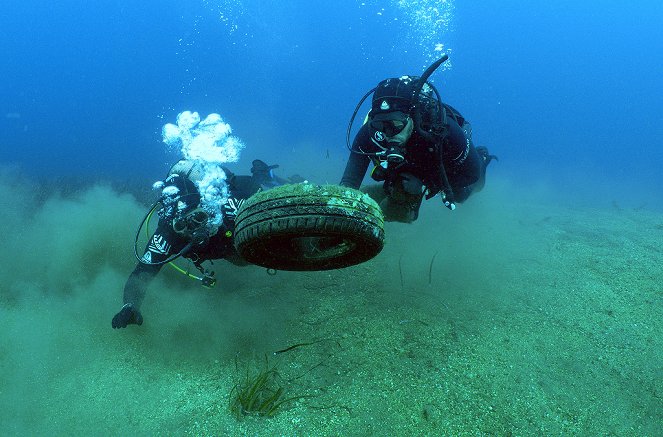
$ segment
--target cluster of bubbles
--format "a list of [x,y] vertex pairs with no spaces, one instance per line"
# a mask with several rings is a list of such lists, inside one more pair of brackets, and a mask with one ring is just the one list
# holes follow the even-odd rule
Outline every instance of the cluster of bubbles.
[[219,21],[225,25],[227,30],[230,35],[234,34],[240,28],[239,24],[239,20],[244,14],[246,9],[243,1],[239,0],[203,0],[203,4],[205,8],[213,12],[217,15]]
[[[388,3],[380,0],[367,0],[360,3],[360,7],[368,7],[381,21],[390,26],[394,26],[396,22],[401,26],[405,26],[404,31],[408,32],[403,37],[411,47],[417,47],[419,52],[424,58],[422,67],[426,68],[444,54],[450,54],[451,50],[448,41],[453,28],[453,23],[455,8],[454,0],[392,0]],[[439,68],[446,70],[451,68],[451,61],[447,61]]]
[[163,140],[169,147],[174,148],[178,147],[181,151],[183,158],[189,160],[198,160],[210,163],[220,163],[237,162],[244,145],[237,137],[231,135],[232,129],[228,123],[224,122],[219,114],[211,113],[202,122],[197,112],[184,111],[177,115],[176,125],[169,123],[163,126],[162,132]]
[[[357,17],[360,26],[371,26],[366,20],[374,21],[378,23],[385,21],[387,25],[392,26],[394,20],[405,26],[407,34],[403,36],[412,47],[417,47],[420,55],[424,58],[422,68],[427,67],[443,55],[452,53],[449,41],[453,28],[455,9],[455,0],[373,0],[356,0],[356,6],[362,9],[366,8],[370,13],[367,18],[360,13]],[[244,0],[202,0],[204,9],[216,16],[217,20],[225,26],[234,43],[240,41],[242,36],[259,37],[255,31],[239,25],[247,16],[256,15],[247,13],[254,7],[256,2]],[[451,68],[451,61],[447,61],[440,68],[444,70]]]
[[[444,44],[443,40],[448,38],[452,30],[452,25],[454,14],[454,0],[397,0],[397,5],[405,16],[408,23],[414,34],[409,36],[419,41],[424,53],[426,66],[432,63],[446,53],[449,54],[452,50]],[[444,70],[451,68],[451,62],[447,61],[440,67]]]
[[[222,206],[226,204],[228,199],[228,190],[225,173],[221,164],[232,162],[237,162],[244,145],[237,137],[231,135],[232,130],[229,124],[223,121],[219,114],[212,113],[202,120],[197,112],[185,111],[178,114],[176,124],[169,123],[163,126],[162,131],[163,141],[172,149],[179,149],[184,159],[192,163],[189,168],[193,168],[192,177],[201,196],[201,202],[200,206],[209,216],[208,226],[215,232],[221,224],[223,217]],[[180,205],[180,209],[186,209],[189,205]],[[157,182],[154,187],[160,188]]]
[[[243,37],[249,35],[247,26],[239,26],[243,18],[251,9],[245,5],[243,0],[201,0],[202,7],[198,6],[187,7],[186,13],[181,13],[181,19],[186,30],[178,39],[178,48],[175,54],[185,63],[186,80],[181,85],[181,94],[188,94],[201,79],[201,74],[205,73],[206,62],[200,59],[200,55],[207,50],[212,41],[205,37],[207,21],[211,19],[224,25],[229,38],[233,45]],[[237,32],[242,29],[241,35]]]

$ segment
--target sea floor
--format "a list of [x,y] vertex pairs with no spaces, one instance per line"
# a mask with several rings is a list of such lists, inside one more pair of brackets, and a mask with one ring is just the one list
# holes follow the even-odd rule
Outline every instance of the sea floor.
[[[317,436],[572,435],[663,436],[663,214],[641,209],[564,207],[533,203],[508,211],[480,201],[451,213],[442,208],[426,207],[416,225],[387,224],[387,246],[375,260],[348,269],[325,272],[277,272],[274,276],[257,267],[239,268],[215,262],[220,285],[211,292],[169,270],[161,273],[143,306],[144,326],[112,331],[109,321],[121,305],[121,289],[133,263],[130,257],[119,265],[89,260],[89,274],[76,277],[68,286],[51,278],[15,278],[0,300],[0,419],[4,435],[296,435]],[[277,370],[285,398],[296,397],[280,406],[272,417],[236,416],[230,410],[233,388],[253,369],[260,368],[266,359]]]

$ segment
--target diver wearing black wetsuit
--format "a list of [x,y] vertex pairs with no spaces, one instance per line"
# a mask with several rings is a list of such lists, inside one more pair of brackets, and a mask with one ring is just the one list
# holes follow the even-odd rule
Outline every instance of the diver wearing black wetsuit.
[[275,176],[272,171],[277,166],[268,166],[260,160],[255,160],[251,171],[253,176],[236,176],[224,167],[228,192],[228,200],[223,206],[223,220],[214,236],[205,231],[207,217],[203,211],[196,207],[200,204],[200,195],[193,180],[199,175],[189,175],[199,169],[189,161],[180,161],[171,170],[167,179],[165,193],[169,187],[176,194],[177,202],[185,201],[189,206],[180,220],[162,216],[154,233],[150,239],[140,261],[128,278],[124,288],[123,307],[112,319],[112,328],[123,328],[130,324],[142,325],[143,319],[140,310],[148,285],[170,258],[175,259],[179,255],[191,260],[203,274],[203,285],[212,286],[215,281],[212,274],[202,268],[201,263],[206,260],[225,259],[235,265],[242,266],[249,264],[239,256],[234,247],[233,240],[234,224],[238,208],[244,200],[262,189],[267,189],[290,181]]
[[379,203],[385,215],[385,220],[410,223],[417,219],[420,206],[424,196],[428,199],[441,192],[445,205],[451,209],[468,198],[472,192],[480,190],[484,186],[486,165],[494,158],[484,147],[475,148],[472,141],[471,126],[457,110],[435,98],[437,91],[429,83],[421,84],[417,77],[404,76],[381,81],[373,91],[372,106],[366,121],[355,137],[348,162],[341,180],[340,185],[359,189],[371,161],[375,166],[371,174],[373,179],[384,184],[365,187],[365,191]]

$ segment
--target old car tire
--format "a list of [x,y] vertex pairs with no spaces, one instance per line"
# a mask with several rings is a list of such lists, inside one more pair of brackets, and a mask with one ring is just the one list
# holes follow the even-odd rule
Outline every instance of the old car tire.
[[341,268],[361,263],[374,257],[382,250],[384,243],[384,217],[377,203],[367,195],[358,190],[334,185],[322,186],[304,183],[279,186],[270,190],[257,193],[242,203],[236,216],[234,244],[238,252],[246,261],[261,266],[278,270],[308,271]]

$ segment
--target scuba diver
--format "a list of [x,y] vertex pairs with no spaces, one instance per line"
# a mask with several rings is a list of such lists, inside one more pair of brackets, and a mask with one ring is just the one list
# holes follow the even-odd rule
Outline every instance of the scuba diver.
[[[142,325],[143,319],[140,308],[150,282],[165,264],[170,263],[180,256],[191,260],[202,275],[198,277],[173,265],[177,269],[188,276],[201,281],[203,286],[212,287],[216,284],[214,273],[204,268],[201,263],[206,260],[224,259],[237,266],[244,266],[249,264],[238,255],[233,244],[234,222],[238,209],[243,201],[259,191],[285,184],[303,182],[303,178],[296,175],[286,180],[275,175],[273,171],[278,165],[270,166],[259,160],[254,160],[250,176],[237,176],[224,167],[218,168],[224,171],[227,195],[225,203],[214,207],[220,207],[220,215],[206,209],[197,183],[210,175],[202,161],[181,160],[171,168],[166,179],[156,185],[162,189],[162,195],[144,218],[136,234],[134,250],[138,263],[125,284],[122,309],[112,318],[112,328],[124,328],[130,324]],[[136,247],[140,232],[156,210],[159,217],[157,228],[151,236],[142,256],[138,255]]]
[[[445,55],[424,72],[421,77],[409,76],[385,79],[365,94],[358,104],[348,126],[346,141],[351,153],[339,185],[359,189],[370,162],[374,165],[371,176],[378,184],[369,185],[363,189],[379,204],[387,221],[411,223],[417,219],[423,198],[429,199],[440,193],[445,206],[451,210],[484,186],[486,166],[497,156],[489,154],[487,148],[473,146],[471,125],[456,109],[442,102],[438,90],[426,80],[449,57]],[[351,147],[350,134],[354,120],[360,107],[373,92],[371,108]]]

